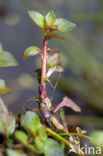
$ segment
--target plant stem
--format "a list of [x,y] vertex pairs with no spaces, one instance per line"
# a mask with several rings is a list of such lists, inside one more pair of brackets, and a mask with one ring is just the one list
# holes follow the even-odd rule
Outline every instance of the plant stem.
[[46,83],[45,85],[46,77],[46,72],[47,58],[47,52],[48,40],[46,36],[45,37],[43,43],[43,52],[42,65],[41,79],[41,83],[42,89],[41,98],[43,99],[47,97],[46,88]]
[[50,129],[48,128],[46,128],[46,131],[58,140],[62,142],[69,147],[74,149],[76,152],[80,154],[80,156],[84,155],[85,156],[84,153],[85,152],[80,151],[79,153],[79,149],[74,146],[68,141],[62,137],[61,136]]
[[68,135],[79,136],[83,137],[89,140],[90,140],[92,139],[88,136],[78,133],[59,133],[60,136],[67,136]]

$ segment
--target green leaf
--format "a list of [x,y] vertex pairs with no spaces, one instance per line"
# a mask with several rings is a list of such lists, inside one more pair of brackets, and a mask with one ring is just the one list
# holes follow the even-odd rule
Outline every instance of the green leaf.
[[54,66],[55,65],[60,64],[60,57],[59,50],[55,50],[57,51],[52,52],[48,58],[47,61],[47,67],[49,68]]
[[0,113],[0,132],[4,133],[7,137],[8,136],[12,134],[14,132],[15,128],[15,118],[13,114],[7,113]]
[[50,11],[45,17],[46,23],[48,28],[49,25],[49,27],[53,25],[53,24],[56,20],[56,19],[55,15],[53,11]]
[[30,56],[34,56],[40,53],[41,51],[38,47],[34,46],[30,46],[32,47],[27,48],[24,53],[24,58],[23,56],[24,59]]
[[16,131],[15,133],[15,137],[17,140],[25,145],[26,144],[28,144],[28,136],[22,131]]
[[64,156],[64,152],[63,151],[58,143],[59,142],[54,141],[56,140],[48,139],[45,144],[44,151],[45,156]]
[[14,59],[14,55],[13,57],[9,52],[4,51],[3,48],[2,44],[0,42],[0,67],[4,67],[13,66],[17,66],[18,64],[15,58]]
[[91,138],[91,142],[95,145],[101,147],[103,147],[103,131],[98,130],[96,131],[91,132],[90,136]]
[[7,151],[7,156],[28,156],[20,151],[9,149]]
[[21,126],[25,128],[25,129],[30,131],[34,136],[37,134],[37,131],[40,126],[41,125],[40,120],[37,114],[31,111],[27,111],[29,112],[25,112],[27,113],[21,117]]
[[35,144],[28,144],[28,146],[27,147],[32,151],[35,153],[42,153],[36,148]]
[[33,21],[35,23],[40,27],[43,28],[45,28],[45,23],[44,16],[40,14],[40,13],[33,10],[29,10],[31,11],[28,11],[28,13],[30,17]]
[[15,128],[15,118],[13,114],[8,114],[8,117],[6,121],[7,133],[9,135],[10,135],[14,132]]
[[16,60],[13,55],[12,56],[9,52],[3,51],[4,52],[0,52],[0,67],[4,67],[13,66],[17,66],[18,64]]
[[6,82],[2,79],[0,79],[0,94],[5,94],[10,92],[11,90],[8,88],[6,88],[5,83]]
[[52,67],[48,70],[47,74],[47,78],[48,78],[55,72],[63,72],[63,69],[61,65],[56,65]]
[[56,19],[55,23],[53,24],[57,27],[56,28],[57,31],[66,32],[71,31],[76,25],[73,23],[65,19]]
[[38,135],[40,139],[44,141],[47,140],[47,135],[45,127],[42,125],[41,125],[38,131]]
[[43,153],[44,149],[44,147],[45,143],[44,145],[45,141],[44,143],[39,137],[36,137],[34,141],[35,142],[35,146],[38,152],[39,151],[41,153]]

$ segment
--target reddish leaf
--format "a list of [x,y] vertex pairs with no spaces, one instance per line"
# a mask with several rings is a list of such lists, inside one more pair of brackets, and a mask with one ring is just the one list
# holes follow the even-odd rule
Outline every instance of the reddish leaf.
[[55,108],[55,112],[56,112],[61,108],[65,106],[66,106],[77,112],[81,112],[81,108],[75,104],[72,100],[67,97],[64,97],[62,102],[56,106],[58,107]]
[[60,36],[55,33],[51,33],[46,31],[46,33],[45,31],[46,35],[49,39],[53,38],[58,39],[64,39],[64,37]]

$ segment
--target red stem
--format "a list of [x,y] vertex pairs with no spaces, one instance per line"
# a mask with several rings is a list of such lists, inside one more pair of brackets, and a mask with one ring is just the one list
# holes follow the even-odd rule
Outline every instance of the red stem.
[[41,80],[42,89],[41,98],[43,99],[47,97],[46,88],[46,83],[45,85],[46,77],[46,72],[47,58],[47,48],[48,44],[48,40],[45,36],[43,44],[43,54],[42,63],[42,67]]

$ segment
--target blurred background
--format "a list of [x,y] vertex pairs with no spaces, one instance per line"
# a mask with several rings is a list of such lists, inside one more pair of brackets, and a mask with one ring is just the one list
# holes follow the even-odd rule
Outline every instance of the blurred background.
[[[25,61],[21,58],[23,58],[23,54],[26,48],[33,45],[42,48],[43,33],[40,30],[31,20],[28,15],[27,10],[33,9],[45,15],[48,11],[53,10],[57,18],[65,18],[73,22],[77,25],[75,29],[70,33],[60,34],[65,37],[65,40],[61,41],[54,39],[49,42],[49,47],[52,49],[61,49],[61,54],[62,64],[65,70],[59,80],[58,85],[54,94],[52,89],[48,83],[49,96],[52,97],[52,102],[55,107],[62,99],[65,95],[69,97],[77,103],[81,107],[82,111],[81,113],[75,113],[67,109],[65,110],[67,115],[67,120],[70,125],[81,125],[85,130],[90,131],[96,129],[103,129],[103,0],[0,0],[0,41],[3,45],[4,49],[8,51],[14,55],[19,63],[19,66],[16,67],[0,68],[0,78],[4,79],[8,87],[12,89],[12,93],[4,96],[4,100],[8,106],[9,110],[17,114],[17,113],[22,111],[22,107],[25,101],[31,97],[38,94],[38,84],[34,70],[41,66],[39,56],[29,58]],[[51,81],[52,85],[55,85],[55,81],[58,76],[59,79],[59,74],[55,74]],[[28,108],[37,106],[36,103],[29,103]]]

